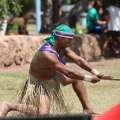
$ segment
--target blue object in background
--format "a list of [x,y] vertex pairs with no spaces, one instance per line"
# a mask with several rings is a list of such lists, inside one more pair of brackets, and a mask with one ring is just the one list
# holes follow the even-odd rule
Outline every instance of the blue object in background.
[[95,28],[93,29],[99,33],[103,33],[104,30],[102,26],[96,25],[98,26],[93,27]]
[[36,4],[36,33],[38,34],[41,28],[41,0],[36,0],[35,3],[36,1],[35,6]]

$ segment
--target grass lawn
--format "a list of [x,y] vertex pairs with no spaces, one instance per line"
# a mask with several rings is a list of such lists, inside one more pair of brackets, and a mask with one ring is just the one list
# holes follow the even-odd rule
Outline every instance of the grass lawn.
[[[120,101],[120,95],[119,97],[120,89],[120,81],[108,81],[102,80],[98,83],[94,84],[86,82],[85,83],[86,88],[88,95],[88,97],[90,101],[94,108],[101,112],[104,112],[115,104]],[[13,70],[12,66],[11,68],[7,68],[3,70],[5,72],[0,71],[0,104],[1,104],[3,100],[11,100],[11,99],[19,85],[27,76],[27,72],[22,67],[21,71],[15,70],[15,67],[13,72]],[[110,75],[115,77],[116,78],[120,78],[120,59],[111,59],[109,60],[104,60],[96,62],[90,62],[91,65],[94,66],[97,70],[105,75]],[[70,107],[71,113],[81,113],[82,111],[81,103],[79,101],[71,86],[72,85],[69,85],[65,87],[64,88],[67,94],[65,98],[66,99],[66,103],[68,103]],[[77,70],[82,73],[86,74],[90,74],[77,66],[77,65],[69,63],[68,62],[68,67],[72,69]],[[27,71],[29,68],[28,66]]]

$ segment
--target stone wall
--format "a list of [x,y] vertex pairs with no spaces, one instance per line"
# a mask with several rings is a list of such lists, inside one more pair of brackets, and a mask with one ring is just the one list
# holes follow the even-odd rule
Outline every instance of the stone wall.
[[102,41],[101,36],[92,34],[91,35],[89,34],[84,34],[80,35],[78,33],[78,35],[76,34],[74,38],[74,40],[72,40],[71,49],[77,53],[78,55],[82,57],[88,61],[90,61],[97,60],[101,58],[101,47],[103,43],[103,39]]
[[[9,35],[7,36],[0,36],[0,67],[6,67],[16,65],[30,64],[31,61],[35,53],[39,48],[41,45],[45,43],[45,41],[43,39],[49,35],[30,36],[18,35]],[[81,35],[75,35],[73,42],[72,40],[71,49],[72,49],[79,55],[89,61],[90,60],[95,60],[100,59],[101,53],[100,47],[98,42],[100,38],[97,36],[93,36],[85,34]],[[68,59],[65,60],[69,61]]]
[[0,37],[0,67],[15,65],[29,64],[31,61],[35,53],[38,49],[45,41],[43,40],[43,36],[20,36],[16,35],[12,36],[12,35],[10,36],[4,36]]

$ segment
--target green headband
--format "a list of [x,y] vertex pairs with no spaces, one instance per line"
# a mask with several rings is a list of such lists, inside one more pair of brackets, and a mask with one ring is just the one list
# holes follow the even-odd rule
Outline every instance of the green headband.
[[62,24],[57,27],[56,28],[56,29],[52,31],[51,36],[47,38],[44,39],[51,44],[53,47],[54,43],[54,38],[59,37],[57,36],[68,38],[73,38],[74,37],[74,33],[72,29],[68,26],[64,24]]

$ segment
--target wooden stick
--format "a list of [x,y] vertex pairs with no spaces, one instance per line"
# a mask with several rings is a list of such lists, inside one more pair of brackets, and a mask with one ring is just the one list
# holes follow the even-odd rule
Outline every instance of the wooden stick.
[[120,81],[120,78],[112,78],[110,79],[102,79],[105,80],[111,80],[116,81]]

